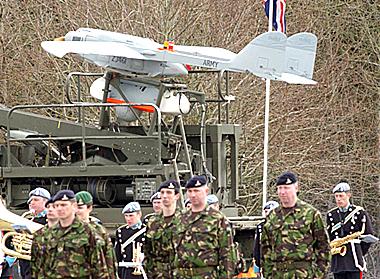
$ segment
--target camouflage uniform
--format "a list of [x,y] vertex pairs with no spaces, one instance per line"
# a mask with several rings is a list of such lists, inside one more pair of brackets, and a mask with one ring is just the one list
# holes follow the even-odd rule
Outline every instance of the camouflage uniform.
[[[46,230],[41,236],[43,241],[40,252],[41,258],[37,261],[32,261],[33,274],[38,274],[36,278],[54,279],[57,278],[87,278],[111,278],[108,272],[108,268],[106,262],[102,249],[105,245],[105,241],[101,238],[91,226],[82,222],[75,218],[74,222],[67,228],[61,228],[58,224]],[[40,235],[34,242],[40,243]]]
[[33,234],[33,240],[31,250],[31,278],[45,278],[44,271],[41,267],[42,263],[43,256],[46,251],[46,242],[45,240],[46,234],[49,228],[46,224],[43,228],[37,231]]
[[295,278],[324,278],[328,273],[329,262],[331,258],[328,237],[325,230],[320,212],[308,204],[298,199],[295,206],[289,209],[285,209],[281,207],[275,209],[268,215],[266,224],[264,225],[261,239],[262,250],[261,259],[264,278],[270,278],[292,279]]
[[95,230],[99,235],[105,242],[105,246],[102,248],[104,256],[105,256],[105,261],[108,268],[109,278],[112,279],[118,278],[117,275],[117,271],[116,258],[115,251],[113,247],[112,242],[105,228],[101,225],[99,220],[91,216],[90,217],[90,221],[89,223]]
[[193,213],[189,210],[184,212],[180,217],[176,232],[173,236],[173,242],[176,246],[175,268],[174,273],[175,278],[188,279],[204,279],[223,278],[228,279],[232,277],[237,259],[236,250],[233,243],[231,226],[225,216],[221,212],[207,206],[203,211],[197,213]]
[[173,278],[173,264],[175,256],[174,245],[172,239],[173,235],[176,231],[179,221],[180,213],[178,209],[169,221],[162,213],[151,215],[147,223],[147,230],[144,249],[145,255],[145,269],[149,278],[160,279],[158,278],[169,279]]

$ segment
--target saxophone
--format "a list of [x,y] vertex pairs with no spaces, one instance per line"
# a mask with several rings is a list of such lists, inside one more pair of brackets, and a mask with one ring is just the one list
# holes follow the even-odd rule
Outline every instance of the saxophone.
[[363,233],[364,235],[365,227],[365,221],[364,223],[363,221],[362,230],[354,233],[350,235],[340,238],[334,240],[330,242],[330,246],[331,252],[332,255],[339,254],[344,257],[347,251],[347,247],[346,244],[347,244],[353,240],[359,238]]

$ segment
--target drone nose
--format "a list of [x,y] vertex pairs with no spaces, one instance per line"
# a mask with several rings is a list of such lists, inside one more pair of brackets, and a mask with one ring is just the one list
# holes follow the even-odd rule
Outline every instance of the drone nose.
[[65,41],[65,37],[57,37],[59,38],[55,38],[54,41]]

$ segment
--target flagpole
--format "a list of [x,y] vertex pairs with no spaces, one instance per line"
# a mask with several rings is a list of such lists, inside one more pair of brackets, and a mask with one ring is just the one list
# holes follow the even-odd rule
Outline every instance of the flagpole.
[[[266,81],[265,107],[264,134],[264,151],[263,174],[263,193],[262,208],[264,211],[264,207],[267,200],[267,188],[268,166],[268,157],[269,135],[269,130],[270,98],[270,79],[267,78]],[[272,32],[273,14],[273,1],[277,1],[275,0],[268,0],[270,1],[269,5],[268,28],[268,32]]]

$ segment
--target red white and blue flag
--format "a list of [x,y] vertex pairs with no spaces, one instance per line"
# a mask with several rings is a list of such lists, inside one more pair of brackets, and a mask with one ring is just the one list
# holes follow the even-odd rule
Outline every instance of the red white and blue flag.
[[269,18],[270,2],[273,1],[273,27],[276,31],[280,31],[281,32],[286,33],[286,23],[285,14],[286,4],[286,0],[261,0],[263,1],[263,5],[265,9],[266,16]]

